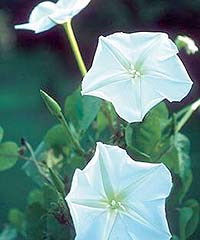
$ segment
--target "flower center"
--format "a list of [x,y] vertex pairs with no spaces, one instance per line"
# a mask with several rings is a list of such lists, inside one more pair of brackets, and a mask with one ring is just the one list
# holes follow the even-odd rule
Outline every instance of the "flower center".
[[125,211],[125,207],[123,205],[120,201],[117,201],[113,199],[114,200],[110,201],[109,206],[111,209],[116,210],[121,210]]
[[132,64],[128,70],[129,73],[133,79],[136,79],[140,77],[141,75],[140,71],[136,70],[134,66]]

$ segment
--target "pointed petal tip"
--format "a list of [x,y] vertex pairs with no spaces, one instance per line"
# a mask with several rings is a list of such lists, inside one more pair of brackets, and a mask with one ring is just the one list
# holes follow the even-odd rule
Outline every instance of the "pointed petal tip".
[[31,26],[33,25],[29,23],[25,23],[23,24],[15,25],[14,28],[16,30],[28,30],[36,32],[35,31],[35,30],[33,26]]
[[132,123],[141,122],[143,121],[146,114],[145,115],[139,114],[135,115],[137,114],[133,113],[128,116],[124,116],[124,115],[118,112],[118,115],[121,116],[119,117],[123,119],[130,124]]
[[105,148],[105,144],[101,142],[97,142],[96,145],[96,151],[100,152]]
[[20,29],[20,25],[15,25],[14,28],[15,29],[17,30]]
[[99,38],[99,44],[100,42],[103,43],[107,43],[107,38],[105,36],[101,35]]
[[69,196],[68,195],[70,194],[67,194],[65,198],[65,200],[68,204]]
[[124,118],[127,122],[131,124],[131,123],[142,122],[144,118],[144,116],[140,118],[135,118],[135,117],[130,119],[126,119]]
[[26,24],[22,24],[16,25],[15,24],[14,29],[18,30],[19,29],[26,29],[25,25],[29,24],[28,23]]
[[83,95],[87,95],[85,90],[82,89],[81,92],[82,97]]
[[192,80],[189,78],[187,82],[183,83],[188,86],[186,90],[185,88],[185,91],[181,94],[183,95],[178,98],[168,99],[170,98],[164,97],[170,102],[181,102],[184,98],[188,97],[187,96],[190,92],[192,88],[193,84]]
[[101,142],[97,142],[96,145],[99,149],[100,148],[104,146],[105,144]]

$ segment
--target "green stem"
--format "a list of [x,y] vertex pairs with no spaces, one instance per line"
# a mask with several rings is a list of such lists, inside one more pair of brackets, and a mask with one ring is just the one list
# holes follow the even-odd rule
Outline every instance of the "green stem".
[[83,60],[82,55],[81,55],[79,47],[76,39],[72,28],[71,20],[68,21],[64,24],[63,25],[69,40],[71,46],[75,56],[79,69],[83,77],[86,75],[87,71],[86,67]]
[[34,163],[39,172],[44,178],[47,182],[50,182],[50,179],[48,177],[43,171],[38,163],[33,150],[30,144],[26,141],[25,140],[25,145],[29,152],[30,152],[32,160]]
[[84,151],[81,147],[79,143],[73,134],[72,134],[67,122],[65,119],[64,114],[63,116],[62,110],[59,104],[51,97],[45,92],[41,90],[40,91],[41,95],[45,103],[51,114],[55,116],[61,123],[64,126],[68,139],[71,140],[72,143],[77,150],[81,155],[84,155],[85,152]]
[[110,108],[110,103],[104,101],[102,105],[102,108],[101,109],[108,121],[110,125],[111,130],[114,134],[115,132],[115,126],[113,116],[111,112],[112,110],[111,106]]
[[67,122],[66,121],[64,116],[61,112],[58,119],[64,127],[68,138],[68,140],[69,138],[75,147],[77,151],[80,155],[84,156],[85,152],[77,140],[71,132]]
[[179,132],[189,119],[195,110],[200,107],[200,99],[199,99],[193,103],[189,106],[187,111],[186,112],[183,116],[178,123],[176,130],[176,132]]

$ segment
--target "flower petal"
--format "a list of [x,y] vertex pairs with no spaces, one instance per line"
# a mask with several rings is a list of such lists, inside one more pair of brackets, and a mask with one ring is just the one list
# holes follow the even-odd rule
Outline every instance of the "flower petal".
[[124,221],[123,216],[121,213],[119,213],[115,221],[115,224],[110,234],[110,236],[109,240],[123,239],[124,240],[141,240],[134,235],[132,230],[134,227],[134,225],[131,226],[131,228],[127,227],[127,225]]
[[[95,202],[99,201],[99,206],[96,207],[102,208],[101,207],[101,203],[100,203],[103,198],[102,193],[102,188],[100,184],[96,185],[96,186],[92,184],[93,183],[89,181],[92,180],[93,176],[89,175],[90,174],[89,171],[85,171],[85,170],[82,171],[78,169],[75,172],[73,177],[71,189],[66,198],[67,201],[77,204],[87,206],[89,207],[89,203],[90,201],[93,206]],[[83,202],[81,204],[81,200],[82,198]],[[99,190],[98,188],[99,186]]]
[[[130,33],[126,33],[118,32],[120,33],[115,33],[110,35],[106,37],[113,46],[119,50],[122,54],[126,54],[127,59],[133,64],[141,64],[148,57],[152,60],[153,55],[156,55],[157,58],[161,60],[166,59],[178,53],[178,50],[175,44],[169,39],[168,40],[168,36],[166,33],[158,32],[139,32],[128,34]],[[158,46],[160,46],[159,50],[158,51]]]
[[[170,172],[164,164],[156,164],[137,162],[132,160],[132,164],[126,164],[127,168],[123,170],[126,172],[126,177],[122,175],[121,176],[120,196],[125,199],[129,199],[129,201],[134,201],[135,199],[141,201],[150,201],[158,199],[162,199],[168,197],[170,193],[172,186],[172,180]],[[127,173],[132,172],[133,174],[132,176]],[[128,179],[127,175],[130,176]],[[134,176],[134,171],[136,173]],[[148,183],[148,188],[146,187]],[[130,161],[131,159],[127,160]]]
[[37,5],[32,11],[29,19],[29,23],[18,25],[15,26],[15,29],[23,29],[32,30],[36,32],[34,33],[39,33],[47,30],[51,28],[56,25],[48,16],[48,15],[53,13],[55,11],[56,5],[55,3],[49,1],[45,1]]
[[[73,8],[73,12],[75,16],[77,14],[89,4],[91,0],[77,0],[74,5]],[[63,0],[65,1],[67,0]]]
[[66,200],[70,209],[70,212],[73,218],[73,222],[75,226],[76,232],[77,234],[76,239],[80,240],[83,239],[97,239],[101,240],[104,239],[108,239],[114,225],[117,214],[117,212],[113,210],[108,210],[108,204],[102,201],[101,197],[96,191],[95,186],[97,189],[97,185],[92,187],[88,181],[87,177],[87,173],[79,170],[76,170],[73,178],[71,190],[69,194],[67,195]]
[[[112,146],[104,144],[103,144],[99,142],[97,144],[97,152],[99,153],[99,157],[100,165],[104,166],[100,169],[102,170],[101,172],[104,183],[104,188],[107,188],[106,192],[112,191],[112,196],[115,192],[114,196],[115,195],[121,190],[119,189],[121,180],[120,177],[122,173],[124,170],[124,166],[126,162],[126,159],[127,155],[126,151],[116,146]],[[102,172],[105,171],[107,176],[104,175],[106,174]]]
[[[125,213],[121,214],[121,218],[124,224],[129,232],[129,235],[133,237],[131,238],[134,240],[141,240],[139,239],[146,240],[153,240],[157,239],[164,240],[169,240],[171,239],[171,235],[169,231],[167,226],[162,226],[162,224],[155,226],[142,216],[141,216],[133,211],[130,211],[130,213]],[[158,217],[158,222],[160,219],[160,215],[164,213],[162,211]],[[152,209],[152,214],[154,214],[154,209]],[[164,232],[163,230],[164,228]]]
[[142,120],[148,111],[160,102],[165,99],[165,96],[164,96],[159,92],[155,90],[155,86],[151,85],[147,77],[147,82],[146,80],[145,82],[146,78],[142,77],[141,78],[140,80],[141,82],[140,94],[141,98],[140,97],[141,105],[141,120]]
[[165,199],[157,199],[157,200],[141,202],[142,201],[137,201],[131,202],[130,200],[127,204],[127,208],[131,218],[136,218],[134,219],[139,222],[143,221],[146,226],[154,231],[159,233],[160,232],[166,235],[170,236],[170,232],[169,230],[165,212]]
[[65,23],[66,22],[72,18],[76,15],[84,8],[88,5],[91,0],[60,0],[57,2],[57,6],[58,8],[56,12],[51,15],[50,14],[50,18],[56,22],[56,23],[61,24]]
[[71,207],[70,209],[72,214],[76,232],[76,236],[75,239],[78,240],[93,239],[98,240],[102,240],[104,230],[106,221],[108,217],[108,212],[104,210],[88,208],[86,207]]
[[[183,64],[176,54],[175,56],[174,56],[163,61],[151,61],[151,65],[146,66],[146,72],[143,77],[142,81],[144,82],[148,82],[149,85],[153,88],[155,92],[159,93],[162,96],[170,101],[181,101],[189,92],[191,88],[192,84],[192,82]],[[147,62],[146,65],[148,64]]]
[[75,226],[77,233],[86,231],[85,229],[89,227],[96,218],[100,215],[104,214],[105,210],[105,206],[104,208],[102,202],[102,197],[100,193],[98,188],[99,184],[95,186],[90,183],[87,174],[89,174],[78,169],[75,172],[73,177],[71,189],[66,198],[70,211],[71,214],[73,218],[73,222]]
[[15,25],[15,29],[20,30],[20,29],[24,29],[28,30],[35,31],[35,25],[30,23],[27,23],[23,24]]
[[[124,77],[125,70],[119,59],[113,53],[113,51],[109,50],[112,48],[108,48],[106,43],[105,42],[103,37],[100,37],[99,40],[92,67],[88,72],[84,78],[82,84],[82,94],[84,95],[88,95],[95,90],[99,90],[97,89],[106,86],[104,85],[108,85],[111,83],[119,81],[120,82]],[[120,76],[119,79],[116,77]]]

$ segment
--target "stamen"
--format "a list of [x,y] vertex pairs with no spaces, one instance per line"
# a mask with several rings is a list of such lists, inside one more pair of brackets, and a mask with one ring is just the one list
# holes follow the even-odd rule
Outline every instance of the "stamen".
[[131,66],[128,70],[129,73],[133,79],[136,79],[140,77],[141,75],[141,73],[137,70],[135,68],[132,64]]
[[117,210],[121,210],[125,211],[125,208],[121,202],[117,202],[117,201],[113,199],[110,203],[109,206],[111,209]]

